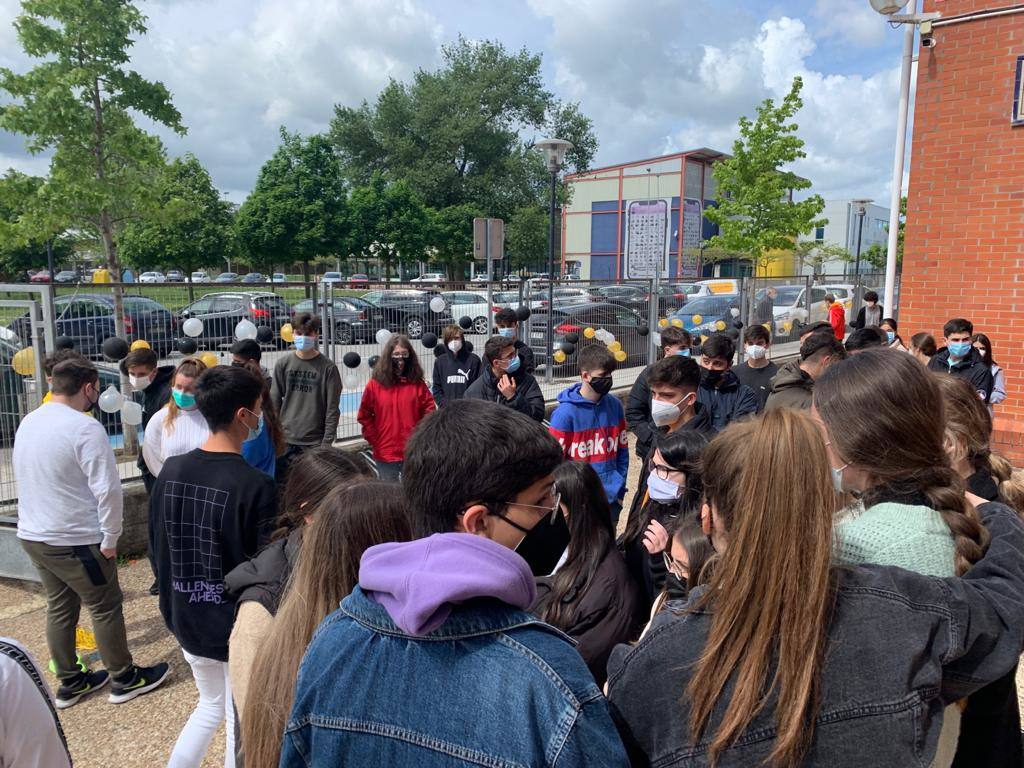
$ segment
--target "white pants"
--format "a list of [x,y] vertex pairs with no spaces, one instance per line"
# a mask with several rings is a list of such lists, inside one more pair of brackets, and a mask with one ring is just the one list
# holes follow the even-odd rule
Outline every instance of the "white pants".
[[227,663],[207,658],[195,656],[182,649],[185,660],[189,663],[199,694],[199,701],[180,734],[168,762],[168,768],[199,768],[212,738],[222,722],[226,720],[225,768],[235,768],[235,722]]

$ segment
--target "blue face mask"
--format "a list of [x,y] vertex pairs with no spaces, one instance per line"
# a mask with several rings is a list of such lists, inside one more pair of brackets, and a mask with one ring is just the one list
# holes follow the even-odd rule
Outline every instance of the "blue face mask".
[[888,341],[891,345],[894,342],[895,338],[895,332],[891,331],[887,331],[886,333]]
[[249,442],[255,440],[262,434],[264,427],[264,417],[262,413],[258,417],[257,425],[256,429],[248,428],[248,435],[245,442]]
[[516,338],[516,332],[514,328],[508,327],[510,328],[498,328],[497,332],[499,336],[507,338]]
[[293,343],[296,350],[301,351],[307,351],[313,349],[315,346],[315,340],[313,337],[300,335],[295,335],[293,339]]
[[949,342],[947,345],[950,353],[950,357],[962,358],[968,355],[973,345],[968,341],[964,342]]
[[674,354],[678,356],[687,357],[691,357],[691,351],[688,347],[683,349],[677,350]]
[[519,370],[521,362],[519,356],[517,355],[511,359],[507,368],[507,372],[511,374]]
[[182,390],[176,388],[172,390],[172,396],[176,405],[183,410],[192,410],[196,405],[196,399],[194,395],[187,393]]

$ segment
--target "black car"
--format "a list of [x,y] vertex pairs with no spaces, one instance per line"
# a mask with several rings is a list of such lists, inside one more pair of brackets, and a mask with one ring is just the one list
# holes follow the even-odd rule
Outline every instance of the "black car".
[[443,328],[453,322],[451,310],[447,308],[441,312],[434,312],[429,305],[432,299],[441,295],[439,291],[409,289],[397,290],[372,290],[360,297],[382,311],[382,320],[389,331],[406,334],[412,339],[420,339],[425,332],[439,333]]
[[264,283],[266,279],[261,273],[255,272],[250,272],[241,277],[240,282],[245,283]]
[[[76,294],[57,298],[54,303],[57,335],[71,338],[75,344],[75,349],[87,356],[100,356],[103,341],[116,335],[114,316],[114,301],[112,296],[97,294]],[[125,333],[128,341],[145,340],[161,358],[174,347],[178,326],[177,319],[166,307],[151,299],[142,296],[124,295],[123,300]],[[26,345],[30,344],[31,332],[27,314],[15,320],[10,327]]]
[[[556,349],[566,340],[566,335],[573,333],[579,337],[573,353],[568,355],[564,362],[554,364],[558,370],[576,366],[577,353],[582,346],[603,342],[585,337],[585,329],[592,328],[596,331],[603,329],[613,334],[628,357],[619,367],[629,367],[646,364],[648,337],[640,335],[639,329],[647,324],[637,312],[617,304],[593,302],[589,303],[556,306],[554,310],[554,324],[553,344]],[[529,344],[534,352],[535,362],[538,366],[547,362],[549,351],[546,345],[548,318],[547,308],[534,309],[529,322]]]
[[[332,308],[328,314],[334,323],[335,333],[334,341],[339,344],[368,343],[373,341],[378,330],[386,326],[384,319],[384,310],[360,298],[346,297],[337,297],[332,300]],[[314,311],[314,299],[306,299],[294,305],[292,309],[293,317],[304,312],[314,312],[322,317],[324,305],[322,300],[317,299]]]
[[231,344],[235,339],[235,328],[240,321],[247,318],[257,326],[269,326],[278,335],[282,326],[292,321],[291,307],[277,294],[259,291],[232,291],[206,294],[180,312],[182,321],[195,317],[203,321],[204,329],[200,340],[217,344]]
[[[601,300],[628,307],[646,315],[650,306],[650,295],[648,287],[637,285],[607,285],[592,290]],[[679,309],[685,304],[687,297],[674,285],[664,284],[658,286],[658,312],[660,316],[664,316]]]

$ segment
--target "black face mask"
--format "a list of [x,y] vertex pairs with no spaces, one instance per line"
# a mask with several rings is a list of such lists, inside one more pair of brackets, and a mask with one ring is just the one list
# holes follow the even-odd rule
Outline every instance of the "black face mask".
[[713,386],[720,383],[726,371],[704,369],[702,373],[703,382]]
[[400,375],[404,374],[406,367],[408,361],[404,358],[392,358],[392,364],[393,370],[396,374]]
[[605,395],[611,390],[613,383],[613,376],[603,376],[601,377],[594,377],[589,381],[590,385],[597,394],[603,397]]
[[559,511],[553,520],[546,518],[537,523],[525,536],[515,550],[529,565],[534,576],[546,576],[552,572],[568,545],[570,537],[568,527],[563,514]]

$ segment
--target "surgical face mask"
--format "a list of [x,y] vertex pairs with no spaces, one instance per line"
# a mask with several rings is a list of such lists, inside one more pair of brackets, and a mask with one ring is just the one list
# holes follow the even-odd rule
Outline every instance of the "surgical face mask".
[[752,345],[754,344],[746,346],[746,353],[749,358],[756,360],[760,360],[765,358],[767,353],[767,347],[760,345]]
[[459,339],[455,339],[447,343],[448,349],[454,354],[458,354],[461,350],[463,345],[462,341]]
[[849,465],[848,463],[839,468],[830,468],[832,479],[834,489],[836,493],[841,494],[846,492],[843,482],[843,472]]
[[293,339],[293,343],[296,350],[301,351],[307,351],[313,349],[315,346],[315,340],[313,337],[301,335],[295,335]]
[[977,348],[978,347],[974,348],[976,349],[978,353],[982,358],[986,358],[986,350],[983,348]]
[[670,425],[679,419],[682,414],[682,411],[679,406],[687,399],[684,396],[681,400],[674,404],[652,399],[652,419],[657,426],[661,427]]
[[507,338],[516,338],[516,332],[515,328],[510,327],[508,328],[498,328],[497,332],[499,336]]
[[141,391],[145,390],[152,382],[152,374],[140,377],[129,375],[129,380],[131,385],[134,390]]
[[678,356],[685,357],[691,357],[691,350],[688,348],[682,348],[684,349],[677,350],[674,354]]
[[183,410],[193,410],[196,406],[196,399],[193,394],[187,393],[180,389],[174,388],[172,391],[172,396],[177,406]]
[[[262,413],[257,416],[257,424],[256,428],[247,427],[248,431],[248,435],[246,438],[246,442],[254,440],[262,434],[264,427],[264,417]],[[253,411],[249,411],[249,414],[256,415]]]
[[895,337],[895,332],[891,331],[886,331],[887,339],[890,344],[894,343]]
[[518,354],[509,361],[506,371],[511,374],[519,370],[521,362]]
[[602,377],[592,377],[589,382],[592,389],[599,395],[603,397],[605,395],[611,390],[613,382],[613,376],[604,376]]
[[678,483],[659,477],[656,471],[650,471],[648,478],[648,490],[651,498],[656,501],[663,503],[670,503],[676,501],[680,495],[680,488]]
[[968,341],[963,342],[949,342],[948,347],[951,357],[962,358],[969,354],[972,347],[972,344]]

